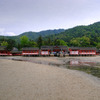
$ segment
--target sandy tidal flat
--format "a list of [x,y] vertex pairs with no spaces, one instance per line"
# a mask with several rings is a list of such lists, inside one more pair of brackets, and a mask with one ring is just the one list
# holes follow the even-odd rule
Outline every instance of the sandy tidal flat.
[[[51,65],[38,64],[29,62],[19,61],[14,61],[5,59],[0,59],[0,100],[100,100],[100,81],[95,78],[91,78],[87,76],[89,75],[85,75],[80,72],[73,70],[66,69],[55,67],[49,66]],[[39,58],[39,59],[43,60],[40,58]],[[49,60],[51,59],[52,60],[50,57]]]

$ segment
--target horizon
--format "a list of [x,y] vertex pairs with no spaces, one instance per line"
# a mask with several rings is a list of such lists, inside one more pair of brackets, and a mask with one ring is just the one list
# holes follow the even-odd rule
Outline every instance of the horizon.
[[77,25],[66,29],[62,28],[54,29],[49,29],[37,31],[30,31],[32,30],[27,31],[23,31],[22,33],[15,35],[1,35],[0,33],[0,36],[17,36],[22,34],[26,32],[33,32],[38,33],[39,32],[52,30],[50,31],[55,30],[63,29],[66,30],[76,27],[81,26],[88,26],[92,24],[100,22],[100,21],[98,21],[87,25]]
[[[67,30],[75,27],[82,26],[88,26],[92,24],[96,23],[98,22],[95,22],[87,25],[77,25],[66,29],[62,28],[56,29],[49,29],[37,31],[30,31],[32,30],[26,31],[27,32],[34,32],[38,33],[39,32],[52,30],[50,31],[55,30],[57,30],[62,29]],[[16,35],[0,35],[1,36],[17,36],[22,34],[25,33],[25,32],[25,31],[21,33]],[[99,22],[100,22],[99,20],[98,23]]]

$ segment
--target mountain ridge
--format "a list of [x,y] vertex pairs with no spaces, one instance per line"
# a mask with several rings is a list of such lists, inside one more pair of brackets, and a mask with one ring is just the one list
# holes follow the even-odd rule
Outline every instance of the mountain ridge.
[[14,39],[19,42],[20,42],[20,37],[24,36],[25,34],[29,39],[30,40],[34,40],[36,42],[39,36],[41,35],[43,37],[43,41],[47,41],[48,39],[52,41],[56,41],[58,38],[58,40],[62,40],[66,42],[68,46],[95,46],[100,45],[100,21],[96,22],[92,24],[88,25],[84,25],[76,26],[75,27],[64,30],[64,29],[53,30],[49,30],[37,32],[31,32],[33,31],[27,32],[25,32],[17,36],[9,37],[4,37],[7,38]]
[[52,35],[48,36],[53,38],[51,39],[62,39],[66,41],[67,42],[71,39],[78,37],[87,36],[88,38],[89,35],[96,36],[94,37],[98,36],[99,38],[100,34],[100,21],[98,22],[96,22],[92,24],[88,25],[84,25],[76,26],[72,28],[70,28],[66,30],[63,32],[59,33],[56,35]]
[[28,31],[30,32],[24,32],[16,36],[0,36],[0,38],[6,37],[4,38],[9,39],[16,39],[14,40],[19,41],[21,39],[19,38],[25,35],[30,39],[32,40],[36,40],[40,35],[43,37],[54,34],[56,34],[66,31],[63,29],[55,29],[53,30],[45,30],[38,32]]

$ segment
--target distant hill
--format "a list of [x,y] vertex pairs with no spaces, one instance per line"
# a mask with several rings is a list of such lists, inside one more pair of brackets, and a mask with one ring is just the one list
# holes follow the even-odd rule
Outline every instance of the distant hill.
[[57,34],[65,31],[64,29],[60,29],[56,30],[57,29],[53,30],[48,30],[37,32],[30,32],[32,31],[28,32],[25,32],[19,35],[20,38],[21,36],[25,35],[30,39],[37,39],[37,36],[38,38],[41,34],[42,37],[48,36],[53,34]]
[[65,30],[65,31],[58,34],[54,34],[49,36],[46,36],[45,39],[49,37],[53,40],[56,39],[61,39],[69,43],[70,41],[71,40],[76,38],[80,38],[84,36],[88,37],[89,39],[90,37],[91,42],[100,42],[100,22],[96,22],[96,23],[86,26],[76,26],[76,27]]
[[[98,46],[96,47],[100,48],[100,22],[96,22],[96,23],[90,25],[84,26],[85,25],[79,26],[77,26],[66,30],[62,29],[54,30],[49,30],[38,32],[30,32],[32,31],[28,32],[25,32],[17,36],[6,36],[5,38],[15,39],[18,43],[19,41],[21,36],[25,35],[30,39],[36,41],[37,39],[40,35],[42,36],[44,41],[47,41],[48,38],[54,41],[58,39],[60,40],[64,40],[67,44],[69,46]],[[3,38],[3,36],[0,37],[1,38]]]
[[[19,41],[21,39],[19,38],[25,35],[30,39],[35,40],[41,35],[43,37],[54,34],[56,34],[66,31],[63,29],[56,29],[54,30],[47,30],[38,32],[34,32],[30,31],[31,32],[25,32],[17,36],[5,36],[5,38],[12,39],[16,39],[14,40]],[[0,38],[3,38],[3,36],[0,36]]]

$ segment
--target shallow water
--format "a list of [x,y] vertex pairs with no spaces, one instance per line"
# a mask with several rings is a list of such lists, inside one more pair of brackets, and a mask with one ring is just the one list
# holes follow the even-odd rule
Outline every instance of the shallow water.
[[76,60],[72,60],[66,63],[66,68],[74,70],[77,70],[82,71],[97,77],[100,78],[100,63],[93,62],[89,61],[80,61]]

